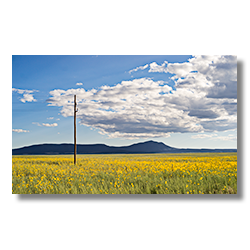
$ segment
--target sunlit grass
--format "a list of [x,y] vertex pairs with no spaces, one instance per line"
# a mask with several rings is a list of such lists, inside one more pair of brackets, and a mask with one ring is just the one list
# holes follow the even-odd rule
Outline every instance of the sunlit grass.
[[13,164],[12,171],[12,193],[15,194],[237,194],[237,153],[201,153],[199,154],[154,154],[132,155],[77,155],[77,165],[73,165],[73,156],[13,156],[12,160]]

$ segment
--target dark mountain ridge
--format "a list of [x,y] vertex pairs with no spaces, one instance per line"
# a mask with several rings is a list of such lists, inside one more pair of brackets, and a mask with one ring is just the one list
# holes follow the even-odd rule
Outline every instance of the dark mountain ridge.
[[[149,141],[134,144],[127,146],[108,146],[104,144],[77,144],[77,154],[115,154],[152,153],[180,153],[217,152],[237,152],[237,149],[184,149],[176,148],[168,146],[161,142]],[[74,144],[69,144],[63,143],[65,144],[43,144],[27,146],[21,148],[13,149],[12,151],[12,155],[46,155],[69,154],[74,154]]]

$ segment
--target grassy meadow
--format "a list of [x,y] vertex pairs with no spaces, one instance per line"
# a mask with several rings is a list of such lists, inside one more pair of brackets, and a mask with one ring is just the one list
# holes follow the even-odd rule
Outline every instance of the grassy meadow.
[[51,156],[12,156],[12,193],[15,194],[237,194],[237,153],[191,153],[189,154],[163,154],[119,155],[77,155],[77,165],[73,164],[73,155]]

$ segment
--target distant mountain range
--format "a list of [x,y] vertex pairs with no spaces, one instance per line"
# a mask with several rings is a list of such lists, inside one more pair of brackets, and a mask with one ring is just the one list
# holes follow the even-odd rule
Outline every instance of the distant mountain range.
[[[211,152],[237,152],[237,149],[200,149],[176,148],[168,146],[161,142],[149,141],[146,142],[138,143],[127,146],[108,146],[104,144],[77,144],[77,154],[132,154],[141,153],[139,154],[148,153],[188,153]],[[12,155],[46,155],[69,154],[74,154],[74,144],[40,144],[38,145],[33,145],[15,149],[12,150]]]

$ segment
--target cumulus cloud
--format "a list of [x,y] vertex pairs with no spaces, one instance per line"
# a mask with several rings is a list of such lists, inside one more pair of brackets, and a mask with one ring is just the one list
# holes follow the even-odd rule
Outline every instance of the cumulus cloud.
[[56,106],[61,107],[61,113],[64,117],[73,116],[74,95],[77,95],[78,111],[77,116],[81,124],[97,129],[102,134],[107,135],[111,138],[127,138],[134,139],[138,138],[169,137],[171,133],[183,133],[192,132],[192,133],[225,131],[237,128],[237,94],[232,94],[237,89],[236,74],[237,61],[235,57],[225,56],[198,56],[191,58],[188,62],[180,63],[167,63],[166,61],[161,65],[154,63],[149,64],[149,72],[168,72],[172,74],[172,78],[175,82],[175,88],[172,88],[168,82],[162,81],[155,81],[149,78],[145,78],[135,79],[131,81],[123,81],[113,86],[103,86],[97,89],[92,89],[87,91],[83,88],[63,90],[57,89],[50,92],[50,97],[47,101],[49,106]]
[[201,109],[194,109],[189,112],[189,116],[195,116],[199,118],[216,118],[220,116],[220,114],[215,112],[211,110]]
[[59,125],[56,123],[51,124],[47,123],[42,123],[43,126],[50,127],[54,127]]
[[209,98],[215,98],[224,99],[228,98],[233,99],[237,99],[237,56],[195,56],[187,62],[181,63],[169,63],[166,68],[167,72],[173,74],[173,78],[175,81],[177,88],[186,88],[205,93],[205,96]]
[[36,102],[37,100],[34,98],[32,93],[36,92],[40,92],[37,90],[27,90],[12,88],[12,92],[18,92],[16,93],[20,94],[24,96],[21,98],[20,97],[20,101],[24,103],[27,102],[32,102],[32,101]]
[[18,129],[12,129],[13,132],[21,133],[25,133],[30,132],[28,130]]
[[83,85],[83,83],[79,82],[80,83],[76,83],[76,85],[81,86],[79,85]]
[[26,102],[30,102],[34,101],[35,103],[36,99],[34,99],[33,95],[29,94],[25,94],[24,93],[23,98],[19,99],[21,100],[21,102],[25,103]]
[[135,72],[139,70],[143,70],[147,68],[149,66],[147,63],[146,65],[137,67],[136,68],[129,71],[130,75],[132,72]]
[[158,65],[156,62],[152,62],[149,66],[150,66],[149,72],[162,72],[174,74],[172,78],[175,82],[177,88],[186,88],[194,90],[205,93],[207,98],[228,98],[237,99],[237,57],[232,55],[218,56],[207,56],[201,55],[199,56],[194,56],[186,62],[178,63],[168,63],[166,60],[162,65]]
[[53,117],[48,117],[47,119],[51,120],[55,118]]
[[158,72],[162,73],[163,72],[167,73],[167,68],[164,66],[168,63],[167,62],[166,60],[162,65],[159,65],[155,62],[153,62],[150,64],[150,68],[148,72]]

